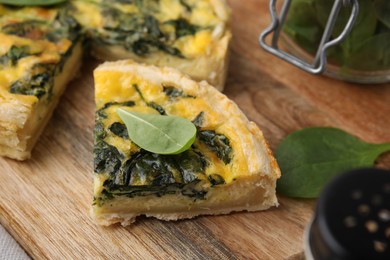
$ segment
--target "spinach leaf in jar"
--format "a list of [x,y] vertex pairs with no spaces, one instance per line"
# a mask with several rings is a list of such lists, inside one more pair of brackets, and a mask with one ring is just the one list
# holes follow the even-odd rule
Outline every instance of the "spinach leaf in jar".
[[378,19],[390,29],[390,1],[388,0],[374,0],[374,5],[376,14]]
[[296,0],[292,2],[285,25],[283,29],[285,33],[306,50],[312,53],[316,52],[316,49],[319,44],[322,34],[322,27],[317,19],[314,0]]

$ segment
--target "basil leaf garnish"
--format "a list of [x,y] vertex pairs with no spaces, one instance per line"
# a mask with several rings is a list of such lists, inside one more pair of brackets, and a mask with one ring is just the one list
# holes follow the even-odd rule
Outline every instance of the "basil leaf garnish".
[[177,154],[189,149],[195,140],[197,130],[194,124],[187,119],[175,116],[157,115],[145,114],[133,112],[118,108],[117,113],[125,124],[127,128],[130,139],[141,148],[148,151],[159,154]]
[[330,179],[337,175],[354,168],[369,167],[373,166],[375,159],[381,154],[390,150],[390,143],[380,144],[372,144],[364,142],[353,136],[341,130],[334,128],[308,128],[293,133],[286,137],[278,147],[275,155],[282,172],[282,176],[277,183],[277,191],[282,194],[292,197],[307,198],[315,198]]
[[66,0],[0,0],[0,4],[4,4],[18,6],[45,6],[57,4],[62,3],[68,1]]

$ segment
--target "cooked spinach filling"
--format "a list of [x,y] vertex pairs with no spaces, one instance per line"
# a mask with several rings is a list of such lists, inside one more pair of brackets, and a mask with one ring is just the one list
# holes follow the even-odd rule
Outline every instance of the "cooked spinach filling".
[[[33,40],[47,40],[55,43],[62,39],[68,39],[75,43],[80,40],[80,26],[76,20],[69,14],[72,10],[71,4],[63,6],[59,11],[54,21],[50,22],[39,20],[29,20],[7,24],[1,27],[0,32],[10,35],[14,35]],[[45,96],[50,100],[53,93],[54,81],[54,77],[62,71],[67,60],[72,53],[74,44],[65,53],[61,54],[61,58],[59,62],[55,63],[38,63],[32,66],[29,71],[24,77],[20,78],[12,83],[9,88],[9,92],[14,94],[29,95],[33,95],[40,99]],[[39,52],[32,53],[28,45],[17,46],[12,45],[8,52],[0,57],[0,66],[12,67],[17,65],[20,59],[33,55],[41,55]]]
[[104,126],[103,122],[98,119],[98,117],[97,117],[94,130],[94,141],[95,145],[97,144],[107,136],[107,134],[104,128]]
[[204,199],[208,192],[197,188],[196,185],[201,181],[197,180],[188,184],[184,184],[176,183],[167,185],[153,186],[150,185],[146,186],[140,186],[114,187],[110,190],[106,189],[102,190],[100,197],[94,199],[93,205],[101,206],[105,203],[114,198],[120,196],[124,196],[132,198],[142,196],[148,196],[153,195],[159,197],[170,194],[177,194],[179,193],[183,195],[194,199],[195,200],[200,199]]
[[[128,158],[119,150],[105,141],[105,138],[109,135],[121,138],[125,141],[129,138],[125,124],[118,122],[111,123],[105,130],[104,120],[107,120],[107,109],[114,105],[117,106],[134,106],[136,103],[132,101],[116,102],[107,103],[96,112],[95,137],[94,162],[95,174],[103,173],[108,174],[107,179],[103,184],[104,189],[100,197],[94,199],[99,206],[108,200],[118,196],[124,196],[131,197],[152,195],[161,196],[168,194],[180,194],[196,199],[204,199],[207,194],[208,188],[201,188],[204,186],[198,184],[208,182],[210,186],[220,185],[225,183],[223,177],[217,173],[206,176],[206,170],[210,163],[196,142],[190,149],[182,153],[174,155],[162,155],[149,152],[142,149],[131,152]],[[202,130],[201,127],[205,112],[201,112],[193,121],[198,121],[197,127],[199,129],[197,138],[199,142],[204,144],[203,149],[207,149],[216,154],[218,158],[226,164],[230,163],[232,156],[232,150],[229,140],[225,135],[217,133],[212,130]],[[168,95],[170,94],[177,98],[188,96],[173,87],[164,87],[164,92]],[[142,104],[146,102],[139,88],[134,85],[140,95]]]
[[233,149],[231,148],[229,139],[225,135],[216,133],[214,130],[202,130],[202,126],[204,119],[204,112],[200,112],[192,121],[195,126],[196,126],[198,130],[197,135],[198,140],[206,145],[210,150],[216,154],[218,158],[222,160],[225,164],[229,164],[232,159],[232,153]]
[[231,148],[229,139],[224,135],[223,134],[219,134],[212,130],[202,130],[197,132],[197,138],[202,142],[212,151],[218,156],[218,158],[222,160],[225,164],[229,164],[231,161],[232,148]]
[[172,86],[166,85],[163,84],[163,91],[170,100],[174,100],[181,97],[188,98],[195,98],[194,96],[188,95],[183,92],[183,91]]
[[204,120],[204,113],[203,111],[199,113],[192,121],[192,123],[196,126],[198,130],[200,130]]
[[[134,1],[128,0],[110,0],[111,3],[130,4],[135,4],[140,12],[131,13],[127,13],[121,10],[120,7],[108,4],[98,3],[103,19],[103,29],[92,29],[90,33],[93,35],[94,41],[101,44],[116,45],[122,46],[139,56],[146,56],[154,52],[159,51],[181,58],[185,58],[179,49],[172,45],[179,38],[189,35],[195,35],[197,31],[204,29],[199,26],[194,25],[184,18],[180,18],[162,22],[155,18],[155,14],[159,12],[159,5],[158,1],[150,0],[138,0]],[[184,7],[187,12],[191,12],[192,8],[183,0],[179,3]],[[173,31],[163,29],[167,25],[173,26]]]
[[[66,38],[72,41],[77,40],[80,36],[81,26],[71,14],[76,10],[69,4],[64,4],[60,8],[56,17],[53,22],[49,22],[44,20],[40,20],[34,19],[24,20],[20,22],[15,22],[3,25],[0,30],[3,34],[14,35],[21,37],[36,40],[45,39],[53,42],[57,42],[62,39]],[[19,8],[13,8],[16,9],[21,9]]]
[[103,44],[116,45],[122,46],[140,56],[145,56],[157,50],[159,50],[174,56],[184,58],[179,49],[172,47],[172,41],[168,35],[162,32],[161,28],[161,23],[151,15],[139,13],[131,14],[126,13],[114,7],[105,6],[101,6],[103,21],[103,30],[96,29],[91,31],[94,36],[94,40]]
[[[73,50],[72,46],[67,52],[61,55],[62,57],[59,63],[38,63],[34,65],[24,77],[19,79],[12,83],[9,89],[9,92],[15,94],[27,95],[31,95],[35,96],[39,99],[46,96],[49,102],[53,93],[54,83],[54,79],[56,75],[62,72],[64,66],[67,59],[71,54]],[[26,53],[21,55],[18,60],[23,57],[30,55]],[[14,62],[17,63],[17,61]],[[10,64],[10,62],[7,63]]]
[[121,162],[123,158],[123,156],[117,149],[117,148],[109,144],[102,140],[100,140],[95,146],[93,153],[94,155],[94,171],[97,173],[102,173],[106,172],[112,175],[115,175],[119,170],[121,166]]
[[166,115],[166,113],[163,107],[152,101],[147,101],[144,97],[144,96],[138,86],[139,85],[133,84],[133,86],[137,92],[140,96],[141,100],[149,107],[154,109],[162,115]]
[[167,21],[166,24],[170,24],[174,26],[175,28],[175,33],[176,39],[189,35],[193,35],[201,28],[198,26],[196,26],[189,23],[186,19],[180,18],[179,19]]
[[105,186],[112,188],[120,186],[145,186],[149,185],[156,186],[178,183],[188,184],[198,179],[197,175],[204,175],[205,169],[208,163],[200,151],[199,151],[194,148],[178,155],[161,155],[148,152],[144,150],[132,155],[124,164],[120,172],[107,181],[106,181]]
[[12,45],[11,47],[5,55],[0,56],[0,64],[6,66],[14,66],[17,64],[18,60],[24,57],[31,55],[30,52],[30,47],[25,45],[26,46],[18,46]]
[[107,118],[108,114],[107,116],[106,109],[107,109],[112,106],[116,105],[117,106],[126,106],[130,107],[135,105],[135,102],[133,101],[126,101],[122,102],[110,102],[106,103],[103,107],[96,111],[96,115],[97,121],[99,121],[104,118]]
[[223,177],[218,174],[212,174],[208,176],[209,181],[211,182],[212,186],[223,184],[225,184],[225,179],[224,181]]
[[14,82],[10,87],[10,92],[16,94],[29,95],[33,95],[39,98],[43,97],[47,92],[49,98],[52,94],[52,90],[54,83],[55,65],[51,64],[35,64],[32,68],[28,74],[24,77]]
[[116,122],[112,124],[111,124],[108,129],[114,134],[124,139],[129,139],[128,132],[126,127],[125,124],[119,123],[120,122]]
[[72,14],[76,11],[74,7],[70,4],[64,4],[59,11],[55,20],[50,26],[50,28],[47,32],[45,38],[53,42],[57,42],[61,39],[66,38],[74,42],[82,37],[81,32],[81,26],[78,22],[73,16]]

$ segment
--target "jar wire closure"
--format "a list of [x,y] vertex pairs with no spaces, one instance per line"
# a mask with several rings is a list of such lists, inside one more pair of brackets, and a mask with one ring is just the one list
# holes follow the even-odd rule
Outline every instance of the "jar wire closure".
[[[285,21],[291,4],[291,0],[284,0],[280,13],[277,15],[276,4],[277,0],[270,0],[269,9],[271,16],[271,25],[262,32],[259,37],[259,42],[260,46],[270,53],[291,64],[303,70],[313,74],[320,74],[324,72],[326,68],[327,62],[326,54],[328,49],[333,46],[340,44],[347,37],[356,21],[359,11],[359,5],[358,0],[335,0],[324,31],[320,43],[313,61],[309,63],[298,58],[280,49],[278,45],[281,30]],[[340,35],[334,39],[330,40],[333,29],[340,10],[348,6],[352,6],[351,14],[346,25]],[[272,38],[271,45],[266,44],[266,38],[272,33]]]

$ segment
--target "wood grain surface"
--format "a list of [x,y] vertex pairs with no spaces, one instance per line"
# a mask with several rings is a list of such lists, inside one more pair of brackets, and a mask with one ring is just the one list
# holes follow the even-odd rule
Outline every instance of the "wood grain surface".
[[[207,216],[194,219],[174,222],[164,222],[153,219],[141,218],[132,226],[125,228],[118,226],[105,228],[95,225],[89,215],[92,199],[92,132],[94,121],[93,83],[92,71],[99,63],[87,57],[80,76],[70,85],[33,152],[32,160],[21,162],[0,158],[0,222],[33,258],[42,259],[227,259],[286,259],[302,251],[302,238],[304,229],[312,215],[315,201],[290,199],[279,196],[280,206],[264,212],[252,213],[238,213],[222,216]],[[268,0],[229,0],[233,13],[233,40],[228,79],[225,93],[238,104],[247,116],[261,127],[273,150],[287,134],[299,129],[312,126],[333,126],[341,128],[369,142],[390,142],[390,84],[378,85],[364,85],[350,84],[319,76],[313,76],[297,69],[268,54],[259,47],[257,41],[258,34],[269,24]],[[378,161],[378,166],[390,169],[390,154],[384,154]]]

